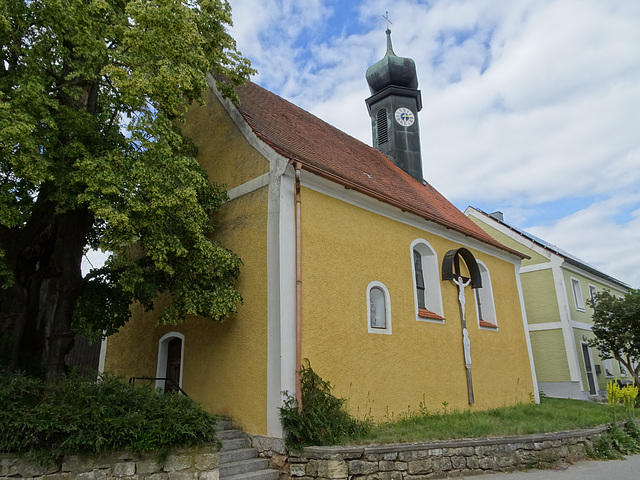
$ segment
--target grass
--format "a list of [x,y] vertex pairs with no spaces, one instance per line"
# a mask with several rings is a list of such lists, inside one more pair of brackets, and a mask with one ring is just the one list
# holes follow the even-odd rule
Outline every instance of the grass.
[[540,405],[524,404],[498,408],[486,411],[453,411],[445,414],[439,413],[418,412],[405,415],[399,419],[374,426],[366,435],[352,439],[350,443],[361,444],[372,444],[412,442],[462,438],[489,437],[550,432],[593,427],[611,422],[611,411],[608,405],[576,400],[542,397]]

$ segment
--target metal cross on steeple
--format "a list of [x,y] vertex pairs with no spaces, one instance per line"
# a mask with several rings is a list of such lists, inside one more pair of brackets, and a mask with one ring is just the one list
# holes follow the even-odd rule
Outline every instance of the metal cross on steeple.
[[389,25],[393,23],[389,20],[388,12],[387,10],[385,15],[382,16],[384,17],[387,23],[387,30],[389,30]]

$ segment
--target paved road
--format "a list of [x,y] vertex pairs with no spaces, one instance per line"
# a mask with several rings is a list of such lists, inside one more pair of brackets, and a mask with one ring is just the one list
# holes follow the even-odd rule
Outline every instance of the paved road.
[[614,480],[640,480],[640,455],[627,456],[625,461],[583,461],[564,469],[567,465],[555,470],[532,470],[524,472],[504,473],[499,473],[468,477],[477,480],[589,480],[601,479]]

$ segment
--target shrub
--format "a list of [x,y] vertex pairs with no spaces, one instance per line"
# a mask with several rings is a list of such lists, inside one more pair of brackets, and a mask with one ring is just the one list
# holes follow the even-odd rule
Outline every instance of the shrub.
[[295,397],[285,393],[284,405],[280,409],[281,422],[286,432],[285,440],[288,447],[295,450],[304,446],[317,445],[331,445],[343,443],[348,439],[367,432],[371,426],[371,422],[367,420],[358,420],[353,417],[344,409],[345,399],[335,397],[331,392],[333,387],[313,371],[310,365],[302,368],[300,372],[301,382],[301,410],[299,408]]
[[54,383],[49,383],[21,374],[0,373],[0,441],[0,452],[22,454],[40,463],[52,463],[59,460],[66,454],[97,454],[108,451],[127,449],[139,453],[154,450],[165,452],[172,447],[185,446],[194,446],[216,441],[216,419],[188,397],[177,393],[164,394],[145,388],[136,388],[115,378],[104,377],[98,382],[75,377]]

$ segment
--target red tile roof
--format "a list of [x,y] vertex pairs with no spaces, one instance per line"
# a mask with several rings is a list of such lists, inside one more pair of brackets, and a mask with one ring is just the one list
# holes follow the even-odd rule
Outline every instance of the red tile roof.
[[522,254],[503,245],[488,235],[430,185],[421,183],[393,164],[391,160],[379,151],[350,136],[291,103],[251,82],[247,82],[246,86],[235,88],[241,103],[237,108],[257,136],[284,157],[301,163],[301,168],[411,213],[499,248],[522,257]]

